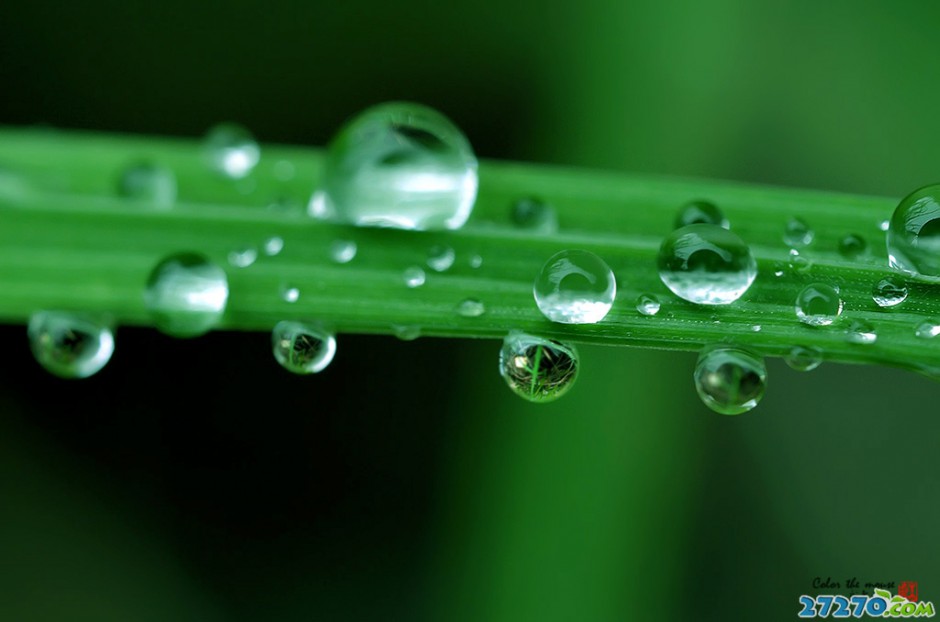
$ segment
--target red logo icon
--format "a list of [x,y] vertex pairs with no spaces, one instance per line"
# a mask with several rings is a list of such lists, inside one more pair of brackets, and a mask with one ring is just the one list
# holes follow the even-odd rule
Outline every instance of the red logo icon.
[[914,581],[904,581],[899,584],[898,591],[898,595],[915,602],[918,600],[918,584]]

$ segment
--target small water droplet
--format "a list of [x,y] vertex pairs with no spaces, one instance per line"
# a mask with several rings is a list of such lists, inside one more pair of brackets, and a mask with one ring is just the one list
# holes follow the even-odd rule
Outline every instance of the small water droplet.
[[356,242],[351,240],[336,240],[331,244],[330,255],[333,261],[337,263],[344,264],[348,263],[354,259],[357,253],[358,248]]
[[272,236],[265,241],[263,247],[265,254],[269,256],[276,256],[284,249],[284,240],[280,237],[276,236]]
[[257,249],[249,247],[244,248],[233,251],[228,254],[228,261],[232,266],[240,268],[245,268],[254,264],[257,259],[258,255]]
[[536,304],[545,317],[554,322],[569,324],[590,324],[600,322],[611,309],[616,293],[616,283],[613,272],[601,258],[591,252],[580,250],[564,250],[550,257],[542,267],[534,283],[533,292]]
[[483,260],[482,256],[478,254],[475,254],[470,257],[469,262],[470,267],[474,269],[480,268],[483,264]]
[[875,343],[877,340],[877,335],[876,330],[872,324],[864,320],[856,319],[851,322],[847,334],[847,338],[848,342],[866,345]]
[[420,327],[415,325],[393,325],[392,328],[394,333],[397,338],[403,341],[412,341],[420,337],[421,333]]
[[784,242],[792,248],[804,247],[810,244],[814,238],[814,232],[804,220],[795,216],[789,220],[785,228],[784,237]]
[[811,262],[800,254],[798,250],[792,248],[789,254],[789,265],[792,270],[798,273],[805,273],[809,271],[812,266]]
[[730,229],[730,223],[719,208],[713,202],[702,200],[697,200],[689,203],[682,207],[679,211],[674,222],[674,229],[678,229],[689,225],[698,224],[708,224],[718,226],[726,229]]
[[412,288],[416,288],[424,285],[426,278],[424,270],[418,267],[414,266],[406,269],[403,274],[404,281],[407,287]]
[[211,128],[205,139],[207,159],[212,169],[225,176],[234,179],[240,179],[245,177],[254,169],[260,158],[260,147],[248,130],[236,124],[224,123]]
[[178,337],[193,337],[206,333],[218,324],[224,313],[229,293],[227,278],[224,270],[203,255],[192,253],[181,253],[167,257],[157,264],[149,276],[144,293],[144,303],[156,327],[167,334]]
[[485,313],[485,306],[483,302],[474,298],[466,298],[458,304],[457,311],[460,316],[468,318],[473,318],[481,316]]
[[838,293],[832,286],[822,283],[814,283],[808,285],[798,294],[795,305],[796,316],[802,323],[813,326],[830,326],[840,316],[843,308],[843,302]]
[[659,300],[653,295],[642,294],[637,298],[636,305],[637,310],[641,315],[648,316],[655,316],[660,311],[661,305]]
[[922,321],[915,326],[915,336],[924,339],[930,339],[940,334],[940,321],[932,319]]
[[879,223],[879,229],[883,232],[887,232],[890,226],[890,222],[889,219],[885,219]]
[[111,358],[114,348],[114,338],[110,327],[106,324],[78,314],[64,312],[42,311],[33,314],[30,318],[27,331],[32,352],[38,363],[50,373],[63,378],[85,378],[93,375],[102,369]]
[[441,245],[434,245],[429,251],[427,261],[427,265],[437,272],[443,272],[451,268],[455,260],[455,253],[453,249],[447,246]]
[[543,200],[532,197],[527,197],[515,202],[512,207],[511,214],[511,219],[514,225],[521,229],[544,234],[555,233],[558,229],[557,214],[552,206]]
[[175,176],[171,169],[149,162],[140,162],[127,167],[122,173],[118,183],[118,194],[135,202],[161,208],[170,208],[175,204],[177,196],[177,185]]
[[687,226],[674,231],[664,239],[658,254],[658,266],[660,279],[671,291],[683,299],[697,304],[714,305],[729,304],[739,299],[750,287],[757,275],[757,264],[748,246],[734,233],[715,225],[701,224]]
[[751,331],[754,332],[761,332],[762,330],[762,326],[757,324],[751,326]]
[[766,388],[766,368],[762,357],[747,350],[730,346],[711,346],[704,349],[698,359],[693,376],[696,389],[698,394],[705,405],[719,414],[736,415],[749,411],[755,407],[762,398]]
[[815,347],[809,346],[795,346],[790,351],[784,360],[793,370],[806,372],[814,370],[821,364],[823,359],[821,350]]
[[896,307],[905,301],[908,295],[908,289],[904,280],[897,276],[891,275],[883,278],[876,282],[872,291],[872,296],[873,300],[879,307],[886,308]]
[[889,263],[893,268],[912,274],[916,274],[935,279],[940,277],[940,184],[920,188],[901,200],[891,218],[886,238]]
[[778,278],[783,277],[785,273],[785,272],[781,264],[777,263],[779,264],[775,264],[773,275]]
[[841,256],[850,260],[855,259],[863,254],[867,251],[867,243],[864,238],[857,234],[848,234],[840,240],[838,249]]
[[293,179],[296,174],[296,167],[290,160],[279,160],[274,164],[273,171],[275,178],[279,181],[285,182]]
[[323,205],[316,215],[360,226],[376,226],[418,230],[460,229],[471,214],[477,191],[477,160],[466,138],[452,122],[438,112],[421,105],[397,102],[379,105],[362,112],[340,131],[330,145],[324,162],[322,191],[316,195]]
[[333,359],[336,351],[336,340],[333,334],[317,326],[294,321],[281,321],[272,330],[272,346],[274,357],[283,368],[295,374],[307,374],[318,373],[327,367]]
[[559,398],[569,391],[577,378],[579,366],[579,357],[575,347],[556,341],[542,338],[519,332],[513,332],[505,338],[500,352],[499,363],[500,374],[513,392],[531,402],[549,402]]
[[281,292],[281,298],[286,302],[290,303],[294,303],[298,301],[300,296],[300,291],[297,287],[289,286],[285,286]]

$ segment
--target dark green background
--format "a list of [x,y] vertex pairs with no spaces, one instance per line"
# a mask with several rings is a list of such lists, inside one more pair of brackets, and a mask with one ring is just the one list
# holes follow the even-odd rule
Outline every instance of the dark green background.
[[[0,620],[791,620],[815,576],[872,581],[918,580],[922,598],[940,603],[937,384],[890,369],[829,366],[801,375],[771,360],[769,393],[756,411],[736,419],[717,416],[698,403],[690,381],[694,355],[583,347],[583,373],[572,393],[554,405],[534,406],[513,398],[494,370],[498,344],[342,336],[335,364],[317,378],[290,378],[271,361],[267,334],[217,334],[182,343],[145,330],[121,329],[115,359],[99,376],[81,383],[48,378],[31,359],[23,327],[3,327],[0,363]],[[351,113],[389,98],[420,101],[442,110],[462,127],[481,156],[899,196],[940,176],[940,8],[933,2],[627,2],[589,0],[560,7],[542,2],[123,2],[31,3],[13,0],[0,4],[0,123],[196,136],[218,120],[240,120],[263,141],[321,145]]]

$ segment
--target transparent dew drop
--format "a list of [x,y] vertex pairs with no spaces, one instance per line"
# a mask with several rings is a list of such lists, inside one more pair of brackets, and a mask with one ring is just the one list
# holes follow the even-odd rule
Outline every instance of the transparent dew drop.
[[554,401],[569,391],[577,378],[579,366],[578,352],[574,346],[520,332],[512,332],[504,339],[499,358],[499,370],[508,387],[520,397],[532,402],[542,403]]
[[231,265],[238,268],[245,268],[251,266],[256,262],[258,255],[257,249],[251,247],[247,247],[233,251],[228,254],[228,260]]
[[933,319],[928,319],[920,322],[915,326],[914,332],[916,337],[923,339],[931,339],[940,334],[940,321]]
[[33,314],[30,318],[27,331],[32,352],[37,362],[50,373],[62,378],[85,378],[93,375],[102,369],[109,361],[114,351],[114,338],[111,328],[105,323],[75,313],[48,311],[42,311]]
[[315,216],[361,226],[375,226],[417,230],[459,229],[470,216],[478,190],[477,160],[466,138],[452,122],[436,111],[417,104],[396,102],[379,105],[364,111],[341,129],[328,148],[323,169],[323,187],[313,198],[310,209]]
[[811,346],[794,346],[784,359],[788,366],[797,371],[807,372],[816,369],[823,361],[822,351],[815,347]]
[[853,260],[866,253],[867,249],[867,243],[863,237],[857,234],[848,234],[840,240],[838,250],[841,256],[846,259]]
[[474,269],[480,268],[483,264],[483,260],[482,256],[478,254],[475,254],[470,257],[469,262],[470,267]]
[[264,241],[263,249],[266,256],[276,256],[284,249],[284,240],[278,236],[273,236]]
[[797,297],[795,305],[796,316],[802,323],[812,326],[830,326],[841,315],[843,308],[843,302],[835,288],[827,284],[821,283],[813,283],[803,288]]
[[250,132],[242,126],[231,123],[223,123],[212,128],[208,133],[205,139],[205,149],[207,161],[212,169],[226,177],[233,179],[241,179],[250,174],[260,159],[260,147]]
[[689,225],[698,224],[708,224],[717,226],[727,229],[731,228],[728,220],[722,212],[714,203],[703,200],[695,200],[683,206],[679,211],[674,222],[674,229],[678,229]]
[[616,283],[614,275],[607,263],[595,254],[581,250],[566,250],[555,254],[546,261],[536,278],[533,288],[535,302],[544,316],[554,322],[569,324],[593,324],[601,321],[612,307],[616,294]]
[[117,188],[118,195],[139,204],[165,209],[171,207],[176,203],[177,195],[177,186],[176,177],[171,169],[150,162],[139,162],[129,166],[123,170],[118,181]]
[[762,330],[762,326],[756,324],[751,326],[751,331],[754,332],[761,332]]
[[766,388],[767,377],[765,364],[762,357],[745,349],[729,346],[711,346],[704,349],[700,355],[694,371],[694,382],[698,395],[706,406],[719,414],[736,415],[749,411],[755,407],[762,398]]
[[340,264],[345,264],[351,262],[356,256],[358,248],[356,242],[349,240],[336,240],[331,244],[330,251],[330,256],[333,261]]
[[336,351],[336,340],[333,334],[317,326],[294,321],[281,321],[272,330],[272,345],[274,357],[283,368],[295,374],[307,374],[318,373],[327,367],[333,359]]
[[890,220],[886,241],[889,263],[892,267],[908,273],[935,279],[940,278],[940,183],[919,189],[900,201]]
[[801,255],[797,249],[791,249],[789,253],[789,266],[794,272],[801,273],[805,273],[809,271],[813,264],[806,258]]
[[445,272],[453,266],[456,257],[455,252],[451,247],[442,245],[434,245],[429,251],[427,259],[427,265],[434,270],[438,272]]
[[774,272],[773,273],[774,277],[775,277],[779,278],[784,276],[785,272],[781,264],[775,264]]
[[421,287],[426,282],[426,275],[423,269],[413,266],[404,270],[403,277],[406,287],[413,288]]
[[286,302],[290,303],[294,303],[298,301],[300,296],[300,291],[297,287],[289,286],[284,286],[281,291],[281,298]]
[[707,305],[726,305],[738,300],[750,287],[757,275],[757,264],[748,246],[735,234],[716,225],[698,224],[677,229],[664,239],[658,254],[658,266],[660,279],[676,295],[690,302]]
[[879,307],[886,308],[892,308],[898,306],[906,300],[909,292],[908,288],[904,280],[897,276],[891,275],[883,278],[876,282],[872,291],[872,299]]
[[864,320],[856,319],[850,323],[847,335],[847,340],[852,343],[864,345],[874,344],[877,340],[877,334],[876,330],[872,324]]
[[786,223],[784,234],[784,242],[792,248],[799,248],[807,246],[814,240],[814,232],[806,222],[802,218],[793,217]]
[[479,317],[485,313],[485,306],[483,302],[475,298],[467,298],[460,302],[457,307],[457,312],[461,317],[470,318]]
[[660,311],[661,305],[659,301],[654,295],[642,294],[637,298],[636,305],[636,309],[641,315],[648,316],[655,316]]
[[227,278],[223,269],[201,254],[193,253],[180,253],[169,256],[158,263],[151,272],[144,291],[144,304],[156,327],[164,333],[177,337],[193,337],[206,333],[219,323],[225,311],[229,293]]
[[511,221],[517,228],[538,233],[555,233],[558,229],[558,221],[556,211],[549,203],[534,197],[527,197],[517,201],[513,204],[510,216]]
[[412,341],[420,337],[421,333],[420,327],[415,325],[393,325],[392,327],[394,335],[400,340],[405,341]]
[[887,232],[890,226],[890,221],[889,219],[885,219],[879,223],[879,229],[883,232]]

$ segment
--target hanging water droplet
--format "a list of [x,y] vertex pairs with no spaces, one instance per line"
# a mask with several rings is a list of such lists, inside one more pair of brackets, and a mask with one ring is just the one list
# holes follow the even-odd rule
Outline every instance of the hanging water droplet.
[[843,304],[838,292],[831,285],[820,283],[814,283],[803,288],[797,297],[795,305],[796,316],[803,323],[813,326],[827,326],[833,324],[842,312]]
[[171,169],[149,162],[140,162],[127,167],[121,174],[118,184],[118,194],[135,202],[161,208],[170,208],[175,204],[177,196],[177,185],[175,176]]
[[318,373],[327,367],[333,359],[336,351],[336,341],[334,335],[316,326],[294,321],[281,321],[272,330],[272,345],[274,357],[283,368],[295,374],[307,374]]
[[886,238],[889,263],[892,267],[906,272],[932,278],[940,278],[940,184],[919,189],[902,199],[894,212],[890,222]]
[[240,268],[245,268],[254,264],[257,259],[258,255],[257,249],[251,247],[247,247],[233,251],[228,254],[228,261],[232,266]]
[[652,295],[642,294],[637,298],[636,305],[637,310],[641,315],[648,316],[654,316],[659,312],[661,305],[658,299]]
[[801,255],[797,249],[791,249],[789,253],[789,265],[792,270],[798,273],[805,273],[809,271],[812,265],[810,261]]
[[863,254],[867,251],[867,243],[864,238],[857,234],[848,234],[840,240],[838,249],[841,256],[850,260],[855,259]]
[[469,262],[470,267],[474,269],[480,268],[483,264],[483,260],[482,256],[478,254],[475,254],[470,257]]
[[477,192],[477,160],[467,140],[457,127],[440,113],[421,105],[397,102],[379,105],[362,112],[341,130],[328,148],[323,171],[323,187],[314,200],[322,203],[322,207],[312,210],[321,216],[361,226],[377,226],[419,230],[459,229],[470,216]]
[[357,253],[358,248],[356,242],[351,240],[336,240],[331,244],[330,255],[333,261],[337,263],[344,264],[348,263],[354,259]]
[[580,250],[564,250],[550,257],[542,267],[534,283],[533,292],[536,304],[545,317],[554,322],[569,324],[590,324],[600,322],[611,309],[616,293],[616,284],[613,272],[601,258],[591,252]]
[[747,350],[730,346],[712,346],[704,349],[700,355],[694,371],[694,381],[697,392],[704,404],[719,414],[736,415],[749,411],[757,405],[763,396],[766,386],[766,368],[762,357]]
[[103,323],[84,316],[65,312],[42,311],[33,314],[30,318],[27,331],[32,352],[38,363],[50,373],[63,378],[85,378],[93,375],[102,369],[111,358],[114,348],[114,338],[110,327]]
[[576,347],[519,332],[513,332],[504,339],[499,358],[499,366],[500,374],[513,392],[531,402],[549,402],[559,398],[570,390],[578,375],[579,359]]
[[682,207],[679,211],[674,222],[674,229],[678,229],[689,225],[698,224],[708,224],[718,226],[726,229],[730,229],[730,223],[719,208],[714,203],[703,200],[697,200],[689,203]]
[[263,247],[265,254],[269,256],[276,256],[284,249],[284,240],[278,236],[272,236],[265,241]]
[[875,343],[877,340],[877,335],[876,330],[872,324],[864,320],[856,319],[851,322],[847,334],[847,340],[852,343],[866,345]]
[[734,233],[715,225],[699,224],[677,229],[664,239],[658,254],[659,275],[663,283],[674,293],[685,300],[698,304],[713,305],[729,304],[739,299],[748,289],[757,276],[757,264],[748,246]]
[[872,296],[873,300],[879,307],[886,308],[891,308],[899,305],[904,302],[908,295],[908,289],[906,284],[903,279],[892,275],[883,278],[876,282],[872,291]]
[[483,302],[474,298],[467,298],[460,302],[457,307],[457,312],[461,317],[472,318],[479,317],[485,313],[485,306]]
[[915,336],[924,339],[930,339],[940,334],[940,321],[933,319],[928,319],[922,321],[915,326]]
[[290,286],[286,286],[282,288],[281,294],[281,298],[286,302],[290,303],[294,303],[298,301],[300,296],[300,290],[296,287]]
[[453,265],[456,256],[454,250],[448,246],[440,245],[434,245],[429,251],[427,261],[428,266],[438,272],[443,272],[449,269]]
[[425,272],[421,268],[413,266],[406,269],[403,274],[404,281],[407,287],[412,288],[416,288],[424,285],[426,278]]
[[794,217],[789,220],[785,228],[784,237],[784,242],[792,248],[804,247],[810,244],[814,238],[814,232],[806,222],[800,218]]
[[260,148],[251,133],[243,127],[233,123],[223,123],[212,128],[208,133],[205,140],[206,148],[206,157],[212,169],[225,176],[234,179],[240,179],[245,177],[254,169],[260,158]]
[[206,333],[218,324],[224,314],[229,292],[227,278],[224,270],[204,256],[196,253],[180,253],[168,257],[158,263],[149,276],[144,293],[144,303],[153,320],[156,327],[165,333],[177,337],[193,337]]
[[532,197],[528,197],[519,200],[513,204],[511,212],[511,221],[519,228],[538,233],[547,234],[556,232],[558,228],[557,214],[552,206],[543,200]]
[[413,325],[393,325],[392,328],[394,333],[397,338],[403,341],[411,341],[417,339],[421,334],[421,330],[419,326]]
[[793,369],[797,371],[810,371],[816,369],[822,362],[822,352],[818,348],[810,346],[794,346],[783,360]]

